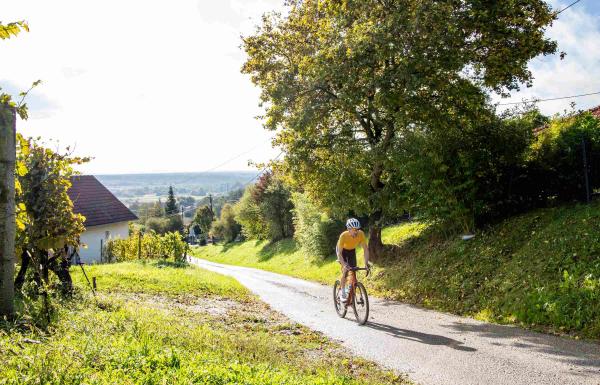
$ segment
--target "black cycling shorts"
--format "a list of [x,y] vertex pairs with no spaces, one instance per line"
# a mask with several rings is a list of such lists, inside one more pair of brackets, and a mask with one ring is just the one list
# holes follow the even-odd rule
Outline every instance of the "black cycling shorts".
[[358,267],[357,266],[356,251],[355,249],[351,250],[346,249],[342,249],[342,257],[345,262],[352,268]]

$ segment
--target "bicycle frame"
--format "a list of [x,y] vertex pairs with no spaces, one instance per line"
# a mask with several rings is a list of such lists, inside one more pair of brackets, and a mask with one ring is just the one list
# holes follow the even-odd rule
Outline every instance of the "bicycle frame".
[[354,268],[350,268],[346,273],[346,284],[350,283],[350,290],[348,294],[348,297],[344,305],[346,307],[350,306],[353,303],[357,281],[356,275],[356,271],[363,270],[367,270],[366,268],[362,268],[356,267]]

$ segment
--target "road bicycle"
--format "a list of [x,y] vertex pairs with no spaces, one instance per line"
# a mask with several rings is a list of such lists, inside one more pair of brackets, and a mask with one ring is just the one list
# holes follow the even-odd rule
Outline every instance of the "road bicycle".
[[346,281],[347,287],[349,287],[348,299],[343,303],[340,302],[339,295],[341,289],[340,280],[336,281],[333,287],[333,296],[335,309],[338,315],[342,318],[344,318],[347,312],[349,306],[351,306],[355,315],[358,324],[363,325],[367,322],[369,314],[369,304],[367,292],[363,284],[356,279],[356,271],[365,270],[369,274],[369,269],[356,267],[349,269]]

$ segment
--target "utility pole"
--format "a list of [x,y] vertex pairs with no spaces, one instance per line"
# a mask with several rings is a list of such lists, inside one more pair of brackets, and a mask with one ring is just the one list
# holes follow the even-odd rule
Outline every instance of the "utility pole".
[[141,231],[139,232],[138,233],[138,260],[142,259],[141,258],[141,253],[142,239],[142,235]]
[[585,191],[586,203],[590,203],[591,198],[590,196],[589,171],[587,160],[586,141],[584,137],[582,140],[582,144],[583,166],[584,177],[585,187]]
[[213,217],[214,220],[214,216],[213,203],[212,194],[209,194],[209,200],[211,213]]
[[15,177],[14,173],[16,158],[16,108],[0,103],[0,316],[12,316],[14,312],[14,286],[15,256],[15,234],[16,230],[15,213]]

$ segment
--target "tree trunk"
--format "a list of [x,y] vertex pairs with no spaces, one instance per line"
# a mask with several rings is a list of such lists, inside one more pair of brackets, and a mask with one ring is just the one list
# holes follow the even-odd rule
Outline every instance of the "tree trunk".
[[381,212],[375,212],[369,216],[369,241],[368,245],[369,253],[369,257],[370,261],[375,261],[380,260],[384,253],[385,247],[382,241],[381,234],[381,227],[379,221],[381,218]]
[[15,290],[19,291],[21,290],[25,280],[26,273],[30,263],[31,259],[28,254],[27,252],[23,252],[21,258],[21,266],[14,283]]
[[[382,209],[377,209],[369,215],[369,242],[368,246],[369,250],[369,257],[371,261],[377,261],[383,256],[385,247],[384,246],[381,237],[381,226],[380,222],[382,218]],[[376,162],[371,173],[371,188],[374,195],[378,193],[383,189],[384,185],[381,181],[381,176],[383,172],[383,164],[380,162]],[[372,207],[376,207],[379,205],[377,201],[372,202]]]
[[14,312],[14,286],[15,256],[15,233],[16,229],[15,214],[15,182],[16,136],[16,112],[14,108],[0,104],[0,316],[12,316]]
[[61,294],[66,296],[72,294],[73,288],[72,279],[69,272],[69,263],[68,259],[64,250],[61,250],[59,255],[55,258],[53,258],[49,265],[50,270],[54,272],[60,280],[61,284]]

